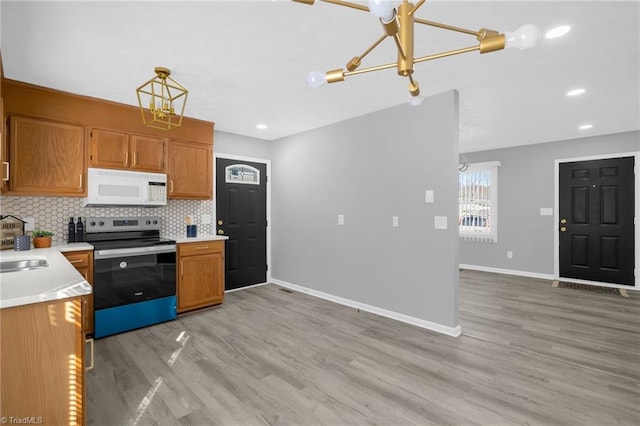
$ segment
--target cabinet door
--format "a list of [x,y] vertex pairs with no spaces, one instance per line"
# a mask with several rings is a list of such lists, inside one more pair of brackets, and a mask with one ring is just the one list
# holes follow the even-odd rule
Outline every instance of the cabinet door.
[[10,117],[10,165],[9,188],[11,192],[35,195],[82,195],[86,193],[84,182],[85,158],[84,131],[83,127],[41,120],[18,117]]
[[92,129],[90,134],[91,138],[91,153],[89,162],[92,167],[105,168],[127,168],[130,162],[129,155],[129,136],[125,133],[115,131],[100,129]]
[[164,150],[165,144],[164,140],[160,138],[137,135],[130,135],[130,142],[131,156],[130,165],[132,169],[155,172],[164,172]]
[[[93,288],[93,252],[88,250],[86,251],[67,252],[62,253],[67,259],[78,271]],[[94,334],[94,293],[83,296],[86,313],[83,317],[83,330],[85,334]]]
[[0,124],[0,166],[3,168],[0,172],[1,177],[0,186],[0,193],[4,193],[9,190],[8,184],[9,180],[9,163],[7,141],[5,125],[6,121],[4,115],[4,103],[3,98],[0,98],[0,118],[3,120]]
[[167,169],[169,184],[168,198],[202,199],[212,199],[212,181],[213,177],[212,154],[212,146],[192,142],[169,140],[167,150]]
[[[220,246],[213,242],[214,249],[210,250],[205,248],[202,254],[188,255],[186,256],[179,254],[178,302],[178,312],[183,312],[195,309],[214,305],[222,302],[224,295],[224,253]],[[197,252],[198,246],[189,247]]]
[[[75,297],[0,309],[0,331],[3,343],[0,348],[0,415],[5,423],[7,418],[22,419],[37,419],[33,423],[42,423],[48,425],[73,425],[84,424],[83,402],[84,376],[84,337],[80,327],[82,312],[82,305],[80,297]],[[11,424],[20,423],[9,420]]]

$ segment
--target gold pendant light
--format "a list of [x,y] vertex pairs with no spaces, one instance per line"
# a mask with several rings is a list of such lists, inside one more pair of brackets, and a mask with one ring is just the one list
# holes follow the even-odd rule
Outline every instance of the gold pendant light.
[[[494,30],[482,29],[475,31],[413,17],[415,13],[427,0],[419,0],[415,5],[407,0],[369,0],[368,6],[340,0],[320,0],[330,3],[372,13],[380,20],[383,28],[383,34],[359,56],[355,56],[346,64],[345,69],[336,69],[323,73],[313,70],[308,77],[308,83],[310,87],[316,88],[328,83],[343,81],[349,76],[385,69],[396,68],[398,75],[408,78],[409,104],[413,106],[420,105],[423,99],[418,82],[413,79],[414,65],[417,63],[459,54],[477,51],[482,54],[512,47],[520,49],[525,49],[534,45],[539,37],[540,31],[533,25],[525,25],[512,33],[502,34]],[[414,57],[414,24],[419,24],[475,36],[479,44],[459,49],[420,57]],[[392,37],[397,48],[397,62],[359,69],[360,61],[388,37]],[[291,0],[309,5],[313,5],[316,0]]]
[[185,108],[188,92],[185,88],[170,77],[171,73],[169,69],[162,67],[155,67],[156,76],[137,88],[137,96],[144,124],[149,127],[165,130],[177,129],[181,126]]

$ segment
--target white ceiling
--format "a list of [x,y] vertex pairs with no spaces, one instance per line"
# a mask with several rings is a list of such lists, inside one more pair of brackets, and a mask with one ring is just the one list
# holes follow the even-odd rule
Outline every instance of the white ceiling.
[[[153,76],[154,66],[170,67],[173,78],[189,89],[186,115],[215,122],[217,130],[269,140],[273,140],[407,102],[406,81],[390,69],[351,77],[345,81],[316,89],[306,88],[306,76],[311,69],[323,71],[338,68],[372,44],[383,33],[377,19],[368,13],[316,1],[314,7],[288,1],[111,2],[1,1],[1,48],[5,77],[74,93],[136,105],[135,88]],[[558,25],[572,25],[571,33],[554,41],[542,38],[534,48],[522,51],[512,49],[480,55],[476,52],[418,64],[414,75],[426,96],[457,88],[460,94],[460,143],[462,152],[568,139],[640,129],[640,2],[427,1],[417,13],[418,17],[476,30],[484,27],[508,32],[526,23],[534,23],[544,32]],[[415,35],[416,57],[477,44],[474,37],[417,25]],[[388,39],[362,62],[361,68],[395,61],[395,44]],[[586,94],[568,99],[566,91],[584,86]],[[591,130],[577,130],[584,123],[594,124]],[[268,130],[256,130],[257,123],[268,124]]]

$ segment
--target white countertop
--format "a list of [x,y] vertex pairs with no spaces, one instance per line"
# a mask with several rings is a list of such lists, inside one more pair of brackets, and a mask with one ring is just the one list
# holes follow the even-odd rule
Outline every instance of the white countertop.
[[61,246],[23,251],[4,250],[0,252],[0,261],[7,260],[16,260],[38,258],[47,260],[50,266],[28,270],[0,273],[0,308],[5,308],[89,294],[93,291],[90,285],[84,278],[67,260],[60,251],[93,250],[92,245],[85,243],[75,243]]
[[165,236],[168,238],[174,240],[178,243],[182,243],[199,242],[208,241],[227,240],[229,236],[224,236],[213,234],[208,235],[204,235],[195,237],[191,237],[181,236],[180,237],[173,235]]

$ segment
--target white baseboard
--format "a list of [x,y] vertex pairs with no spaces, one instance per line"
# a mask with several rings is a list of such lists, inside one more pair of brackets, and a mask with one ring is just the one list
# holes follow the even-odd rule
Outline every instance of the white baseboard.
[[280,286],[343,305],[355,308],[381,316],[392,319],[453,337],[457,337],[461,335],[461,326],[451,327],[410,316],[348,299],[326,293],[280,280],[272,278],[271,282]]
[[226,293],[231,293],[236,291],[248,289],[258,287],[263,286],[269,283],[270,282],[262,282],[264,283],[260,283],[248,286],[237,288],[223,291]]
[[489,267],[473,265],[464,264],[460,264],[459,267],[461,269],[473,270],[487,272],[519,276],[542,279],[551,280],[555,279],[554,275],[523,271]]

